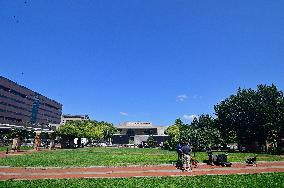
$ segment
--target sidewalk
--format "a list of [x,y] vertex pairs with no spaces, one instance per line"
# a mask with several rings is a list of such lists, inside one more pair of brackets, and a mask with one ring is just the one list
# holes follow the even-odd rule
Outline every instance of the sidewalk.
[[257,167],[255,166],[246,166],[246,164],[238,163],[233,163],[232,167],[225,167],[211,166],[204,164],[199,164],[197,168],[193,168],[193,172],[183,172],[170,165],[144,166],[113,167],[82,167],[60,168],[52,168],[54,167],[46,168],[31,168],[33,167],[23,168],[0,167],[0,180],[4,180],[15,179],[19,180],[28,179],[30,180],[35,179],[43,179],[66,178],[112,178],[133,177],[174,176],[193,176],[204,175],[239,174],[268,173],[271,172],[284,172],[284,161],[282,162],[264,162],[258,163]]

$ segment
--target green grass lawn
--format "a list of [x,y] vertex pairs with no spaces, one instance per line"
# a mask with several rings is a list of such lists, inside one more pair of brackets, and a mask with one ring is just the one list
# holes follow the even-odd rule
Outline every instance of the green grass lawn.
[[[8,147],[9,152],[11,149],[11,145],[7,146],[0,146],[0,151],[6,151]],[[29,150],[33,149],[33,147],[27,146],[21,146],[20,150]]]
[[[1,166],[5,166],[26,167],[28,166],[33,167],[39,166],[44,167],[56,167],[79,166],[115,166],[138,165],[170,164],[177,159],[176,152],[158,149],[144,148],[145,149],[137,148],[105,148],[87,148],[68,150],[62,150],[35,152],[18,156],[13,156],[5,158],[0,158],[0,162]],[[244,162],[247,157],[256,155],[252,153],[229,153],[229,162]],[[272,155],[266,154],[258,154],[258,160],[267,161],[277,161],[284,160],[283,156]],[[195,158],[201,162],[208,158],[206,152],[197,152]]]
[[264,174],[237,175],[225,175],[185,177],[156,177],[134,178],[126,178],[104,179],[61,179],[39,180],[25,180],[17,181],[19,180],[0,181],[0,187],[10,187],[8,188],[15,187],[27,188],[38,187],[46,188],[63,187],[82,187],[86,188],[91,187],[107,187],[111,188],[122,187],[141,187],[145,188],[152,187],[174,187],[172,188],[196,187],[253,187],[251,188],[258,187],[273,188],[284,187],[284,173],[268,173]]

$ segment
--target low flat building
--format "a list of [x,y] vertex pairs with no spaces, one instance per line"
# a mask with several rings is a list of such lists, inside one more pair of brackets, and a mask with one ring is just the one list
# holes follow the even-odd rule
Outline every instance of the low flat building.
[[139,122],[126,122],[122,123],[118,126],[117,127],[119,134],[113,135],[113,144],[128,144],[132,143],[137,145],[143,143],[141,142],[146,142],[149,137],[149,136],[153,136],[155,140],[158,144],[165,141],[168,137],[169,136],[164,134],[164,133],[167,127],[165,126],[155,126],[150,122],[141,122],[137,121]]
[[65,124],[66,122],[73,121],[82,121],[89,120],[89,116],[87,115],[77,115],[65,114],[61,116],[61,123],[59,124]]

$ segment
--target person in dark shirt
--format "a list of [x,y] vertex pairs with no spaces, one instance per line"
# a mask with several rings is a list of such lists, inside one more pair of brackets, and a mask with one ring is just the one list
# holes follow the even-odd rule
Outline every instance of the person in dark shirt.
[[179,142],[176,147],[177,154],[178,156],[177,157],[176,168],[179,169],[183,168],[182,157],[182,152],[181,147],[182,149],[182,144]]
[[182,158],[182,144],[180,143],[178,143],[176,147],[177,152],[178,156],[178,160],[181,160]]
[[190,155],[191,149],[188,143],[185,143],[182,147],[181,149],[183,154],[185,154]]
[[181,150],[182,150],[183,157],[184,161],[184,169],[187,171],[192,171],[191,164],[191,158],[190,153],[191,155],[191,149],[188,143],[184,143],[182,146]]
[[207,152],[209,158],[208,163],[209,164],[212,166],[214,165],[213,160],[213,155],[211,147],[207,147],[206,153]]

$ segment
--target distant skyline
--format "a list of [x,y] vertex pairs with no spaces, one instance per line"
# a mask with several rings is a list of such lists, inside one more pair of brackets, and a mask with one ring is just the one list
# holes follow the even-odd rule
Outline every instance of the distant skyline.
[[139,0],[111,1],[98,0],[94,1],[86,0],[52,0],[48,1],[40,0],[18,0],[10,1],[0,0],[0,75],[61,103],[63,107],[63,114],[88,114],[90,118],[100,121],[106,121],[116,124],[127,121],[149,121],[156,125],[172,125],[177,117],[187,123],[200,114],[206,113],[213,115],[214,111],[213,107],[222,100],[237,92],[238,87],[255,89],[258,84],[276,85],[279,90],[284,90],[284,1],[278,0],[269,1],[263,0],[240,1],[228,0],[211,1],[183,0],[170,1],[166,0],[146,1]]

